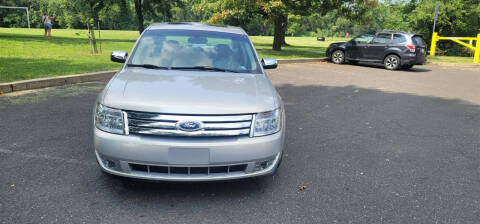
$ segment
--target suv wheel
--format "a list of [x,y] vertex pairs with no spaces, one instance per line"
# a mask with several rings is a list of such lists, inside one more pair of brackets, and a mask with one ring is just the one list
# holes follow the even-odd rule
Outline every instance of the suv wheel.
[[384,63],[384,65],[386,69],[391,70],[395,70],[399,68],[400,64],[400,58],[398,56],[394,55],[389,55],[385,58]]
[[332,62],[336,64],[340,64],[344,63],[345,59],[345,55],[343,51],[341,50],[337,50],[332,53]]

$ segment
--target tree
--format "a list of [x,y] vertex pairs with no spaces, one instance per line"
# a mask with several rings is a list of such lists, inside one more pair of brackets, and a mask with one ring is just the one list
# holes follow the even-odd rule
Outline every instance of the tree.
[[241,25],[246,24],[252,20],[261,17],[267,19],[274,24],[274,41],[272,47],[273,50],[280,51],[285,42],[285,38],[288,22],[288,15],[300,15],[305,16],[314,13],[319,13],[323,15],[329,11],[335,9],[341,9],[337,12],[350,16],[354,16],[365,11],[365,2],[371,2],[368,0],[344,0],[330,1],[308,0],[222,0],[218,1],[214,0],[202,0],[195,8],[196,13],[204,13],[209,11],[213,14],[207,21],[214,23],[220,22],[233,25]]
[[144,29],[145,16],[152,22],[157,22],[161,21],[165,22],[171,20],[172,16],[171,10],[173,6],[183,6],[183,2],[180,0],[165,0],[161,1],[151,0],[134,0],[135,4],[135,9],[138,21],[138,29],[141,35]]
[[135,9],[138,21],[138,30],[140,34],[144,31],[144,21],[142,5],[142,0],[134,0],[135,2]]

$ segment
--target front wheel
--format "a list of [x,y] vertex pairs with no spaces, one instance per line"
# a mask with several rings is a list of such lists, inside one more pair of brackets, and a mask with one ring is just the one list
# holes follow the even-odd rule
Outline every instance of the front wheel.
[[399,68],[400,64],[400,58],[398,56],[394,55],[389,55],[385,58],[384,63],[384,65],[386,69],[391,70],[397,70]]
[[345,55],[343,51],[339,50],[337,50],[332,53],[332,62],[336,64],[340,64],[344,63],[345,59]]

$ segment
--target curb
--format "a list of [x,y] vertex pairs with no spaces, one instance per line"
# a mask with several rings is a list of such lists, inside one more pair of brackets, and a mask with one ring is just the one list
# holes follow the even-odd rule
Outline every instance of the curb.
[[281,59],[277,60],[279,64],[285,64],[298,63],[302,63],[319,62],[326,62],[327,60],[327,58],[310,58],[308,59]]
[[0,83],[0,93],[7,93],[19,91],[35,89],[42,88],[72,84],[87,82],[100,81],[105,81],[110,79],[117,71],[105,71],[89,73],[71,75],[52,77],[27,80],[13,82],[7,83]]
[[[118,71],[105,71],[89,73],[71,75],[51,77],[19,81],[7,83],[0,83],[0,94],[26,90],[51,87],[55,86],[59,86],[78,83],[98,81],[107,81]],[[306,63],[315,62],[322,62],[326,61],[326,58],[312,58],[310,59],[283,59],[277,60],[279,64]]]

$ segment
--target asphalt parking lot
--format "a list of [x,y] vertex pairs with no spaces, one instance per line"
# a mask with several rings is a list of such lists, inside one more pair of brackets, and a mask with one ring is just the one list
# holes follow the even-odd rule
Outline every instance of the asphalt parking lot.
[[96,96],[105,83],[91,83],[59,87],[0,96],[0,219],[2,223],[463,223],[480,223],[480,70],[473,68],[444,67],[432,65],[422,66],[409,71],[389,71],[373,66],[334,65],[329,63],[281,64],[278,69],[269,71],[269,76],[286,104],[287,122],[287,146],[282,166],[274,176],[222,183],[157,183],[110,177],[103,174],[97,166],[93,152],[91,114]]

